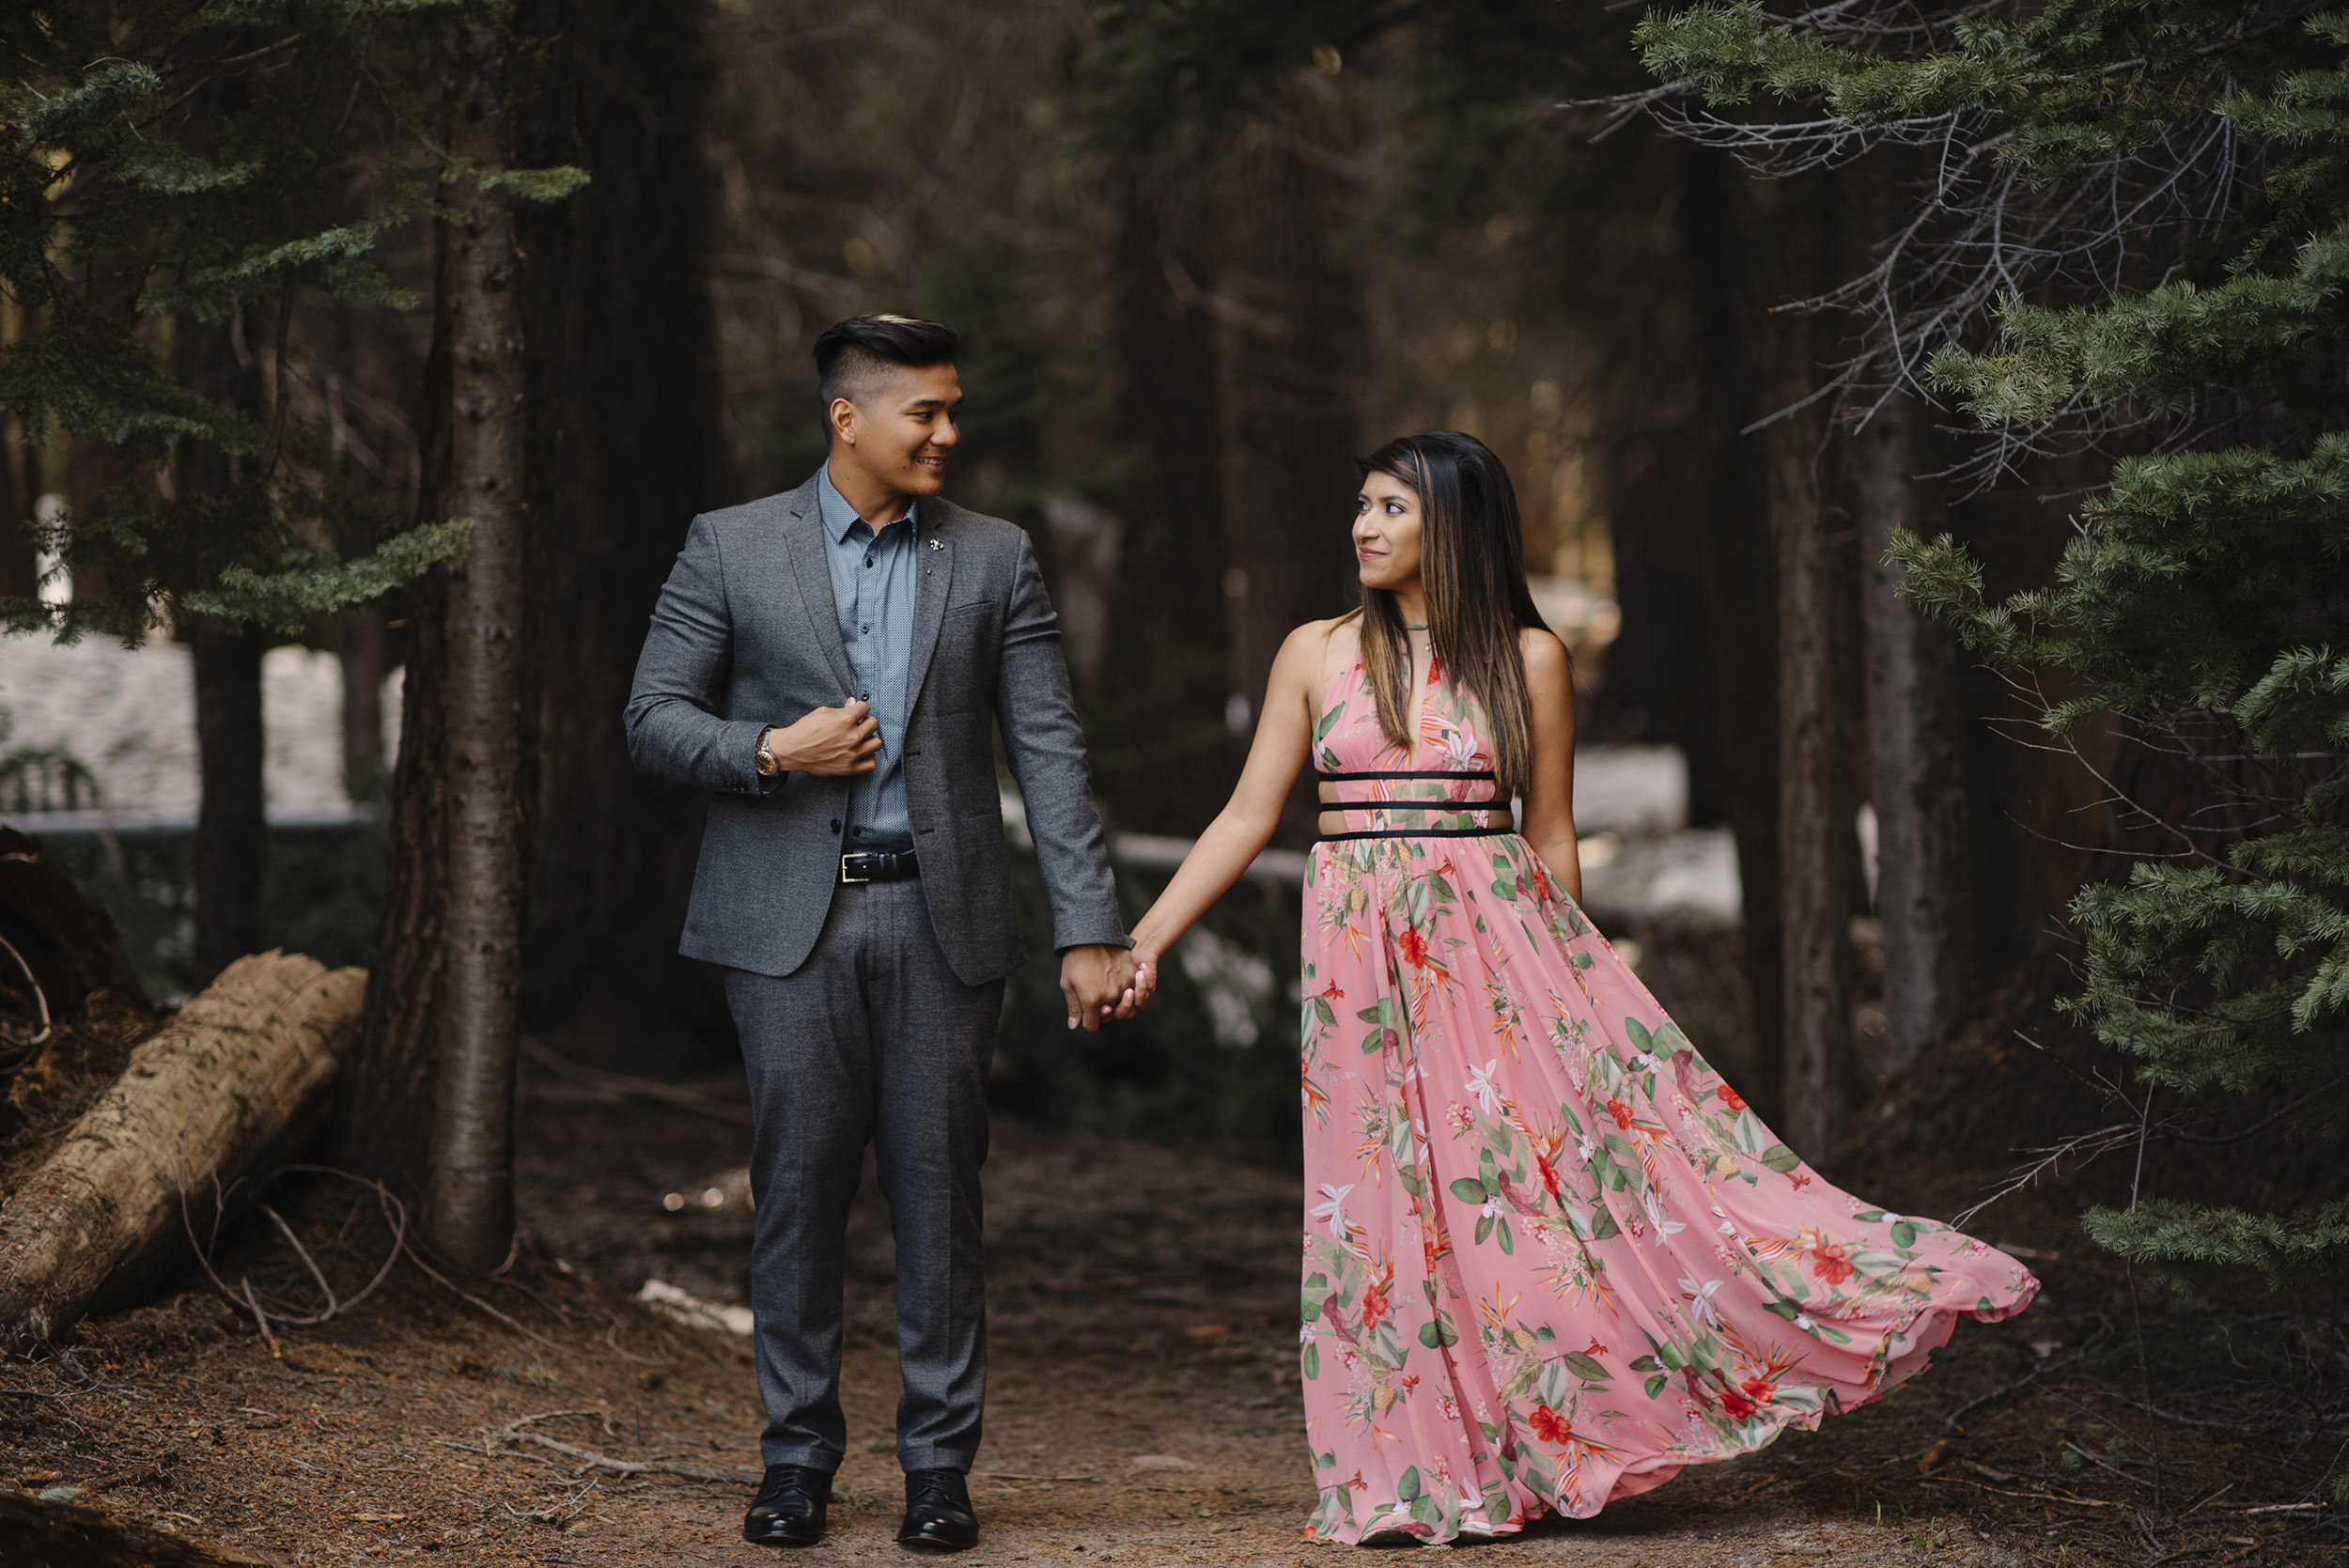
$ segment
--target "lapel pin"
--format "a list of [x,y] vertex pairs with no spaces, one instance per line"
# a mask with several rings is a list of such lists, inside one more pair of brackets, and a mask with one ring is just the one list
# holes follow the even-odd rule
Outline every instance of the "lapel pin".
[[927,548],[933,551],[939,551],[945,548],[943,540],[933,536],[927,543]]

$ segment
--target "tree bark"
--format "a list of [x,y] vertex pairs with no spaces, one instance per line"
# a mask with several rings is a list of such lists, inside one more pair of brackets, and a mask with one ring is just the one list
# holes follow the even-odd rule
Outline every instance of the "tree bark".
[[[1784,1068],[1778,1126],[1789,1142],[1811,1158],[1825,1158],[1842,1136],[1852,1097],[1853,955],[1849,932],[1859,872],[1853,756],[1863,703],[1858,685],[1856,539],[1848,517],[1833,515],[1826,477],[1831,429],[1823,403],[1779,416],[1762,431],[1765,489],[1777,580],[1779,868]],[[1774,237],[1777,267],[1760,270],[1773,305],[1812,294],[1836,259],[1834,190],[1825,179],[1805,178],[1752,186],[1761,232]],[[1815,391],[1828,355],[1817,316],[1782,309],[1766,319],[1760,336],[1763,408],[1772,412],[1790,408]]]
[[1762,475],[1762,443],[1740,433],[1758,410],[1754,358],[1765,303],[1749,273],[1748,256],[1763,250],[1767,225],[1756,222],[1735,165],[1720,152],[1679,143],[1687,195],[1677,208],[1686,255],[1702,402],[1695,462],[1702,465],[1705,512],[1700,543],[1714,664],[1721,793],[1737,852],[1741,892],[1742,962],[1752,1001],[1753,1051],[1746,1094],[1774,1126],[1781,1115],[1785,1063],[1780,878],[1776,569]]
[[[1327,239],[1343,225],[1345,193],[1327,163],[1352,155],[1348,113],[1335,83],[1308,71],[1292,79],[1269,113],[1282,116],[1280,126],[1252,119],[1229,155],[1235,173],[1219,191],[1222,261],[1211,304],[1219,319],[1221,492],[1230,644],[1228,692],[1236,753],[1244,752],[1279,646],[1299,623],[1340,613],[1355,600],[1349,529],[1366,370],[1367,313],[1361,280],[1331,255]],[[1302,778],[1286,812],[1285,837],[1309,839],[1315,818],[1311,781]],[[1316,143],[1329,156],[1308,160],[1299,143]]]
[[1906,574],[1886,557],[1895,528],[1930,536],[1942,523],[1934,487],[1915,476],[1934,467],[1929,412],[1913,396],[1891,397],[1850,441],[1861,561],[1871,794],[1877,824],[1877,873],[1875,904],[1880,922],[1886,1028],[1883,1068],[1898,1074],[1952,1025],[1973,985],[1969,807],[1963,740],[1968,723],[1954,639],[1898,596]]
[[0,1491],[0,1560],[49,1568],[118,1568],[124,1564],[138,1564],[142,1568],[272,1568],[269,1560],[170,1534],[135,1520],[124,1520],[101,1510],[44,1501],[29,1492]]
[[[506,1255],[512,1234],[510,1127],[521,984],[521,944],[534,807],[536,727],[529,670],[534,521],[527,490],[530,418],[523,317],[528,284],[509,201],[468,182],[444,185],[431,379],[424,516],[470,516],[474,527],[466,552],[430,575],[418,595],[393,825],[394,866],[353,1092],[345,1101],[346,1136],[369,1170],[412,1172],[423,1144],[424,1229],[432,1244],[460,1268],[486,1270]],[[509,167],[515,161],[513,41],[491,23],[469,15],[450,26],[449,148],[474,167]]]
[[523,212],[534,258],[568,279],[565,309],[533,329],[534,340],[562,342],[563,385],[548,390],[564,410],[557,511],[563,521],[560,548],[546,551],[549,613],[544,624],[542,843],[557,846],[534,871],[534,927],[526,948],[525,1015],[573,1057],[628,1068],[674,1058],[700,1026],[723,1029],[727,1017],[715,971],[677,955],[703,816],[701,793],[646,777],[630,762],[620,720],[651,612],[693,515],[735,500],[720,408],[715,326],[708,283],[711,203],[700,136],[711,72],[694,7],[649,8],[621,0],[581,0],[571,33],[576,113],[531,117],[561,128],[558,145],[520,149],[527,163],[583,163],[593,179],[567,208]]
[[381,600],[343,608],[335,616],[342,690],[341,722],[344,789],[348,797],[357,803],[379,799],[386,782],[382,688],[392,670],[387,612]]
[[199,758],[200,796],[194,862],[196,980],[205,985],[237,958],[257,951],[262,943],[262,898],[268,841],[264,784],[265,742],[261,663],[272,638],[257,629],[203,615],[189,616]]
[[1785,1068],[1781,1131],[1791,1144],[1817,1159],[1830,1152],[1842,1136],[1853,1094],[1852,1021],[1854,963],[1849,930],[1859,867],[1850,756],[1856,701],[1850,691],[1854,584],[1848,525],[1828,515],[1819,472],[1827,431],[1822,418],[1795,416],[1772,430],[1768,461],[1769,504],[1779,581],[1780,882],[1784,974]]
[[1087,716],[1103,791],[1118,804],[1122,826],[1151,832],[1195,834],[1237,778],[1223,711],[1231,690],[1222,505],[1216,324],[1194,282],[1212,275],[1201,236],[1210,215],[1202,181],[1171,172],[1157,161],[1140,161],[1120,172],[1117,188],[1119,260],[1123,285],[1115,328],[1122,370],[1116,419],[1119,437],[1147,454],[1147,474],[1130,485],[1111,635],[1116,700]]
[[89,1310],[134,1298],[189,1254],[182,1196],[212,1193],[313,1135],[361,1008],[366,974],[354,968],[332,971],[307,956],[273,953],[241,958],[160,1032],[134,1048],[123,1075],[0,1208],[0,1329],[8,1348],[22,1352],[51,1340]]

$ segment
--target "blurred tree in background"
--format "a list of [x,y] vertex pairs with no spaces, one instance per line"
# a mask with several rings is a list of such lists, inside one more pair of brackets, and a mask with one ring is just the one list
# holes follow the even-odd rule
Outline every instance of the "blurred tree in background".
[[[2349,168],[2340,107],[2349,101],[2349,19],[2316,7],[2078,3],[2010,23],[1974,12],[1843,11],[1822,24],[1784,24],[1756,6],[1704,7],[1645,24],[1650,62],[1722,105],[1765,91],[1827,116],[1688,126],[1795,167],[1846,160],[1876,142],[1935,147],[1937,176],[1911,188],[1881,240],[1880,263],[1846,294],[1873,317],[1866,345],[1832,384],[1879,408],[1923,384],[1957,402],[1991,433],[1969,466],[1985,478],[2048,452],[2116,453],[2109,485],[2094,489],[2052,578],[2015,593],[1986,592],[1982,562],[1952,536],[1891,537],[1910,589],[2027,692],[2046,734],[2069,749],[2108,710],[2127,720],[2131,768],[2105,769],[2131,851],[2117,876],[2092,880],[2071,908],[2084,937],[2084,994],[2063,1004],[2136,1061],[2146,1092],[2133,1125],[2106,1130],[2107,1147],[2166,1137],[2221,1146],[2267,1131],[2337,1141],[2343,1127],[2341,1007],[2349,999],[2349,839],[2341,793],[2349,749],[2349,531],[2344,531],[2343,269],[2349,267]],[[2186,1277],[2249,1266],[2277,1278],[2340,1274],[2349,1260],[2349,1204],[2337,1199],[2288,1214],[2255,1213],[2190,1199],[2134,1200],[2127,1209],[2092,1212],[2090,1232],[2129,1258]],[[2210,1091],[2251,1097],[2250,1126],[2218,1130]]]
[[408,48],[398,7],[351,3],[310,8],[297,20],[272,7],[19,5],[0,23],[9,83],[0,89],[0,131],[14,143],[1,208],[0,287],[7,300],[0,404],[14,425],[0,460],[26,469],[73,437],[98,449],[72,507],[32,517],[40,477],[11,473],[6,493],[57,583],[28,582],[22,558],[0,613],[9,630],[136,638],[154,627],[176,626],[194,644],[203,798],[194,870],[196,968],[201,978],[259,945],[264,844],[260,655],[272,636],[382,594],[461,546],[463,520],[428,519],[405,531],[341,483],[327,457],[329,432],[300,417],[288,385],[291,314],[305,294],[379,309],[414,303],[372,258],[380,235],[415,213],[426,193],[410,176],[411,106],[361,64]]

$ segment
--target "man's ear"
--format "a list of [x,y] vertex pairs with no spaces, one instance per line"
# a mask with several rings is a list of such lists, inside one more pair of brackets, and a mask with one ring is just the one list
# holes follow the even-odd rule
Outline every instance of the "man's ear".
[[852,401],[845,397],[835,397],[828,410],[830,432],[849,446],[855,444],[858,410]]

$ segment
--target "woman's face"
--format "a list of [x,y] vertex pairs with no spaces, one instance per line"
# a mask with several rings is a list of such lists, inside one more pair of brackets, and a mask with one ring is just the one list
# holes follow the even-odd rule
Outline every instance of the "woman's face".
[[1361,582],[1366,587],[1392,591],[1418,585],[1421,573],[1422,515],[1418,494],[1408,483],[1386,473],[1373,472],[1365,476],[1358,496],[1358,515],[1352,531]]

